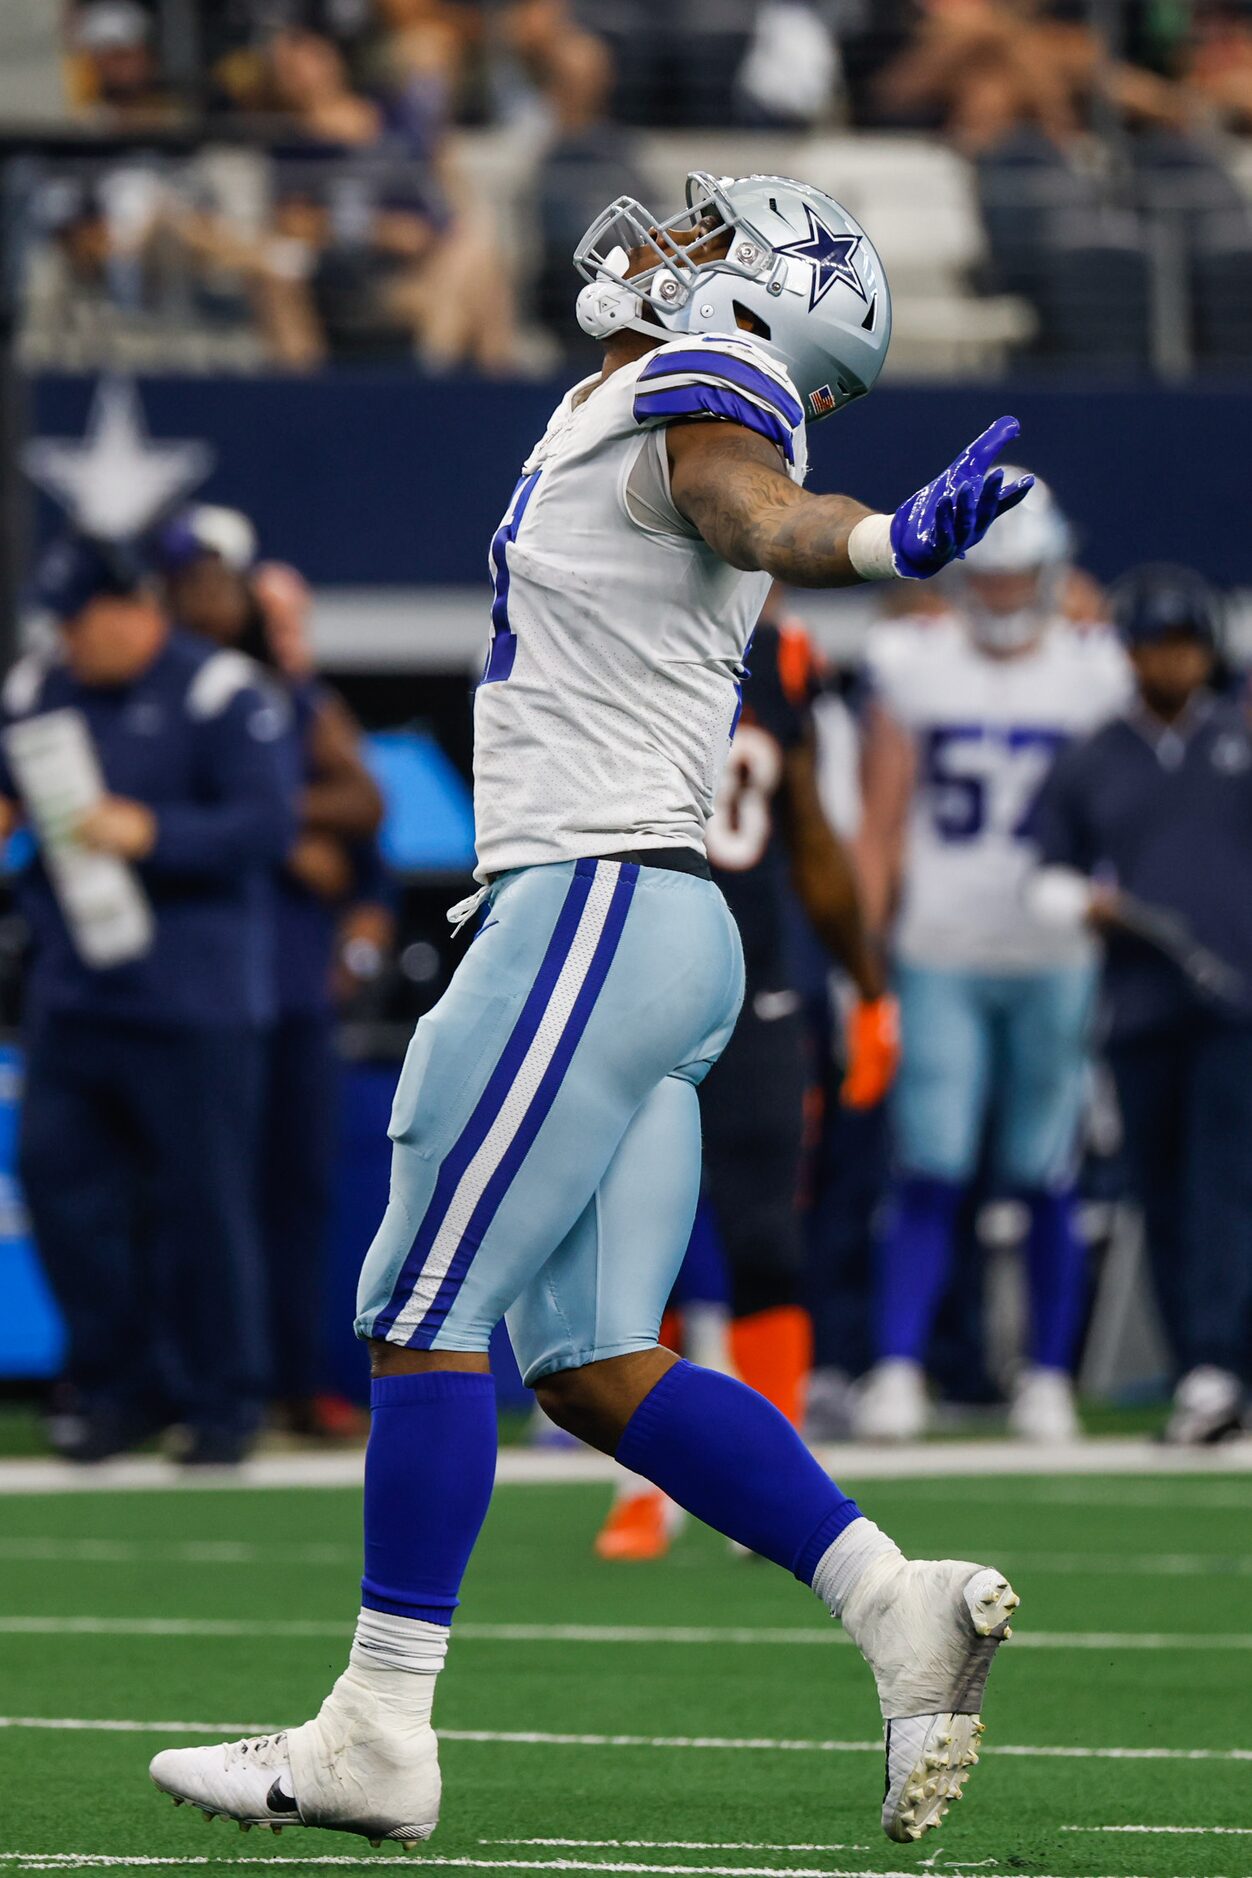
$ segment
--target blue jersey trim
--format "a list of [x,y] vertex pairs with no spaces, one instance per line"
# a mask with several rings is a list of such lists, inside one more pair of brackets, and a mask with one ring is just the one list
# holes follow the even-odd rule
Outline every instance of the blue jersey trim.
[[634,409],[635,420],[707,415],[735,422],[759,433],[778,446],[789,463],[794,462],[794,445],[792,432],[785,422],[773,412],[764,410],[739,392],[709,384],[694,384],[671,389],[642,392],[636,395]]
[[665,377],[672,374],[689,374],[720,379],[769,402],[794,429],[803,421],[804,410],[786,388],[770,375],[750,363],[710,348],[676,353],[658,352],[647,363],[637,382],[642,385],[645,380]]
[[491,611],[493,634],[481,683],[506,681],[512,672],[516,654],[516,637],[509,622],[508,603],[510,584],[507,549],[515,540],[530,499],[541,472],[536,470],[519,482],[515,489],[509,512],[492,539],[490,555],[494,573],[494,596]]

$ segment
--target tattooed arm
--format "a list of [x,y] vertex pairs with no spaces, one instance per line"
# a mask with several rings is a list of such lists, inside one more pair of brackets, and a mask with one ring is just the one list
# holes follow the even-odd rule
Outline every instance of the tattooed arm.
[[1004,469],[992,467],[997,453],[1020,433],[1017,419],[1003,416],[966,447],[943,474],[921,488],[892,515],[876,514],[846,496],[808,494],[789,480],[777,448],[755,432],[732,422],[675,422],[666,431],[673,501],[717,553],[733,566],[748,571],[764,570],[794,587],[844,586],[863,579],[928,578],[980,541],[994,522],[1028,495],[1034,480],[1029,474],[1006,483]]
[[861,579],[848,557],[847,542],[853,526],[872,511],[849,497],[808,493],[788,478],[779,449],[760,435],[732,422],[672,423],[667,430],[672,500],[715,551],[732,566],[747,571],[763,570],[794,587],[828,587],[855,584]]

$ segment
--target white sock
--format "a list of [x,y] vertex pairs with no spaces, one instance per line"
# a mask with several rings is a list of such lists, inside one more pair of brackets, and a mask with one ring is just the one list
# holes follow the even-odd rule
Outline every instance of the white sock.
[[680,1313],[683,1333],[684,1354],[691,1363],[731,1377],[735,1374],[730,1342],[731,1315],[727,1305],[700,1300],[683,1306]]
[[431,1716],[436,1678],[444,1663],[450,1634],[448,1627],[362,1607],[358,1617],[347,1675],[365,1682],[372,1694],[401,1709],[409,1721],[428,1722]]
[[888,1554],[901,1555],[898,1546],[872,1521],[862,1515],[846,1527],[821,1558],[812,1581],[812,1589],[836,1619],[840,1618],[848,1597],[868,1566],[875,1560]]
[[614,1505],[640,1497],[656,1493],[658,1490],[652,1482],[641,1476],[619,1466],[617,1470],[617,1477],[614,1493]]

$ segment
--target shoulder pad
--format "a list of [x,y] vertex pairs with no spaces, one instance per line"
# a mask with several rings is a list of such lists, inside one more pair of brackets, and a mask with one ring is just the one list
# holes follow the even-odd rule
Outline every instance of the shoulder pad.
[[789,464],[795,460],[795,436],[805,420],[801,401],[784,367],[760,346],[732,337],[692,337],[666,343],[648,356],[636,380],[633,413],[640,425],[662,424],[675,418],[705,416],[739,423],[762,434],[782,450]]
[[7,714],[19,716],[31,711],[38,701],[44,682],[52,668],[53,660],[47,652],[34,651],[23,656],[12,666],[5,678],[0,698]]

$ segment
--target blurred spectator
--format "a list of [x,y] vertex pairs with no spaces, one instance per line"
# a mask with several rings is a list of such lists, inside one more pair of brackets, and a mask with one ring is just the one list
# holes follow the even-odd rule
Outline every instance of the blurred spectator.
[[1107,939],[1103,984],[1108,1028],[1107,1056],[1116,1079],[1129,1177],[1140,1201],[1165,1334],[1175,1356],[1177,1383],[1166,1439],[1201,1444],[1238,1432],[1252,1344],[1252,745],[1244,712],[1211,691],[1219,631],[1215,598],[1188,570],[1148,567],[1127,576],[1114,591],[1114,610],[1134,667],[1138,695],[1126,714],[1062,756],[1045,790],[1035,825],[1043,866],[1032,887],[1033,905],[1062,931],[1090,924]]
[[547,99],[554,133],[541,161],[537,177],[536,203],[540,234],[540,264],[534,284],[535,312],[546,329],[556,335],[567,350],[584,352],[589,360],[596,349],[579,327],[575,314],[575,284],[570,258],[584,231],[604,206],[623,193],[645,200],[649,188],[634,163],[630,135],[607,116],[614,76],[612,57],[604,42],[586,33],[561,38],[550,48],[546,66]]
[[816,7],[801,0],[765,0],[757,12],[752,42],[736,77],[736,91],[740,117],[746,123],[769,127],[798,129],[816,125],[830,118],[841,91],[841,70],[836,40]]
[[26,283],[27,325],[36,358],[73,341],[92,362],[109,363],[115,351],[137,343],[168,350],[184,340],[196,355],[236,363],[235,343],[243,346],[243,362],[257,362],[264,353],[285,364],[305,366],[321,358],[321,336],[306,307],[303,285],[292,280],[292,258],[283,245],[231,219],[195,165],[131,159],[106,166],[79,166],[49,177],[35,196],[36,223],[49,240],[34,255]]
[[287,29],[276,34],[267,47],[269,97],[265,100],[278,112],[288,114],[310,139],[334,145],[359,146],[377,143],[387,127],[381,106],[352,87],[343,54],[330,39],[307,30]]
[[[261,1267],[253,1201],[261,1094],[262,1032],[274,1009],[270,873],[291,842],[293,783],[286,712],[280,696],[258,685],[254,666],[174,630],[136,559],[123,548],[67,539],[45,562],[41,598],[61,623],[57,650],[22,658],[4,681],[3,723],[24,727],[57,711],[76,714],[95,748],[107,793],[20,876],[16,892],[31,933],[20,1170],[37,1244],[68,1329],[67,1371],[80,1411],[64,1452],[87,1461],[130,1448],[172,1422],[187,1427],[186,1463],[219,1465],[240,1459],[258,1423],[266,1364]],[[126,865],[151,911],[150,929],[115,964],[90,963],[81,898],[67,885],[59,855],[67,839],[70,853],[97,852]],[[8,734],[0,790],[9,827],[18,814]]]
[[1177,125],[1187,122],[1188,105],[1176,86],[1141,67],[1111,59],[1099,36],[1086,21],[1050,17],[1041,0],[922,0],[917,36],[878,77],[879,106],[894,120],[938,126],[971,155],[996,146],[1023,128],[1034,128],[1059,149],[1065,149],[1089,120],[1093,101],[1102,98],[1139,120]]
[[1189,88],[1217,111],[1230,128],[1245,133],[1252,129],[1252,21],[1245,7],[1229,4],[1195,5],[1192,35],[1180,63],[1180,75]]
[[378,971],[393,938],[389,891],[375,842],[382,815],[382,798],[362,759],[359,727],[339,695],[316,678],[308,637],[309,591],[295,570],[275,563],[254,568],[255,538],[245,516],[201,505],[187,510],[164,531],[163,548],[171,609],[182,624],[222,645],[244,649],[275,673],[290,698],[301,773],[297,835],[276,875],[275,1017],[266,1034],[260,1195],[272,1350],[271,1393],[286,1424],[296,1432],[321,1436],[353,1428],[351,1410],[324,1397],[320,1389],[323,1274],[332,1204],[331,1180],[336,1162],[338,1064],[334,1041],[336,981]]
[[362,153],[353,162],[295,161],[281,171],[274,228],[292,303],[288,326],[272,328],[286,362],[305,366],[312,356],[378,360],[419,354],[429,368],[442,371],[463,363],[494,372],[507,370],[514,357],[513,304],[507,265],[492,240],[489,221],[476,206],[460,201],[444,148],[448,103],[446,83],[431,70],[425,84],[414,76],[377,98],[354,90],[343,55],[331,40],[302,29],[277,34],[268,48],[268,104],[285,113],[311,142]]
[[69,35],[70,53],[67,81],[71,105],[81,114],[117,130],[143,129],[176,121],[185,109],[178,97],[163,85],[154,49],[154,22],[151,13],[135,0],[92,0],[71,14]]

